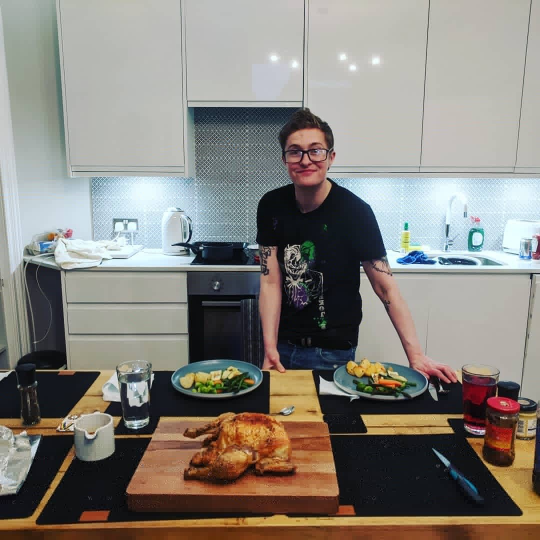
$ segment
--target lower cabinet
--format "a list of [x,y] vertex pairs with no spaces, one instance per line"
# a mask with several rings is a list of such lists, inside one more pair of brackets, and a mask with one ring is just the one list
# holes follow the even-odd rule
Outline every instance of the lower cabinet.
[[[395,277],[411,312],[420,342],[426,354],[433,359],[447,364],[457,370],[467,363],[482,363],[495,366],[501,370],[500,379],[522,382],[522,375],[531,282],[529,274],[507,274],[503,275],[475,274],[406,274],[396,273]],[[361,288],[364,307],[364,318],[360,328],[357,360],[365,356],[373,360],[408,364],[399,339],[380,301],[373,292],[367,279],[363,274]]]
[[540,392],[538,384],[540,380],[540,276],[534,275],[532,280],[532,284],[527,335],[528,336],[524,362],[521,395],[537,401],[540,399]]
[[98,335],[94,336],[82,335],[70,335],[68,339],[69,352],[68,363],[70,369],[114,369],[120,362],[135,360],[146,360],[151,362],[154,370],[175,370],[188,363],[188,335]]
[[175,370],[188,363],[189,353],[188,326],[187,281],[185,272],[120,272],[94,271],[63,272],[64,319],[66,331],[66,345],[69,369],[113,369],[121,362],[132,360],[148,360],[156,370]]
[[[363,302],[363,319],[360,326],[356,360],[361,360],[364,356],[373,361],[389,362],[408,365],[408,361],[403,349],[399,338],[390,320],[384,307],[379,299],[375,294],[366,275],[362,273],[360,290]],[[421,345],[425,349],[427,338],[429,307],[429,294],[426,294],[427,274],[394,274],[400,288],[401,293],[405,300],[412,314]]]

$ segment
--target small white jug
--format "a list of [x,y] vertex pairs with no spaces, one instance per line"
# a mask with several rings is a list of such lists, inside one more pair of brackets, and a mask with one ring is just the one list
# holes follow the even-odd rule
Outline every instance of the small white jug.
[[113,418],[108,414],[97,412],[92,414],[82,416],[75,421],[74,426],[74,435],[75,453],[78,459],[85,461],[96,461],[104,459],[110,456],[114,453],[115,449]]

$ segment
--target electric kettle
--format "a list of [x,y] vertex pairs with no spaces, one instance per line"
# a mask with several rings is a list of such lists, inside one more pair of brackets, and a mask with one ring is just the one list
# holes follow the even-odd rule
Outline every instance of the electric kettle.
[[162,250],[164,255],[185,255],[189,251],[184,247],[171,245],[179,242],[186,243],[190,241],[192,236],[192,221],[180,208],[170,207],[164,212],[161,223],[162,237]]

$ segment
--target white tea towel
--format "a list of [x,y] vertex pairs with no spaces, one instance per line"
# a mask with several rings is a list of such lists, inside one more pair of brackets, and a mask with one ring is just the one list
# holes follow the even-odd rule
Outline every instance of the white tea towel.
[[[120,398],[119,385],[116,371],[102,387],[103,399],[104,401],[113,402],[119,402],[122,400]],[[154,375],[152,372],[150,386],[152,386],[154,379]],[[138,403],[139,394],[133,396],[134,400],[136,398]],[[134,405],[137,403],[132,403],[131,396],[130,398],[130,404]]]
[[107,249],[108,242],[99,242],[80,240],[71,240],[63,238],[59,238],[54,252],[55,258],[55,262],[63,269],[87,268],[97,266],[101,263],[103,259],[111,259],[112,257]]
[[350,402],[351,401],[361,398],[357,395],[352,395],[345,392],[336,386],[334,382],[328,381],[319,376],[319,395],[326,395],[345,396],[350,398]]
[[6,371],[8,372],[4,372],[0,373],[0,381],[9,376],[11,372],[12,371]]

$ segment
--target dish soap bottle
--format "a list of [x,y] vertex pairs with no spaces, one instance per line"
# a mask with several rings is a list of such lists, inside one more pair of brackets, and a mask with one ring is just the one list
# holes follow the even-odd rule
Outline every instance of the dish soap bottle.
[[480,217],[471,216],[471,222],[472,224],[468,236],[468,251],[475,252],[481,251],[483,247],[484,243],[484,229],[480,225]]
[[400,249],[401,253],[408,253],[410,250],[410,236],[409,225],[407,221],[406,223],[405,221],[403,230],[401,233],[400,245]]

